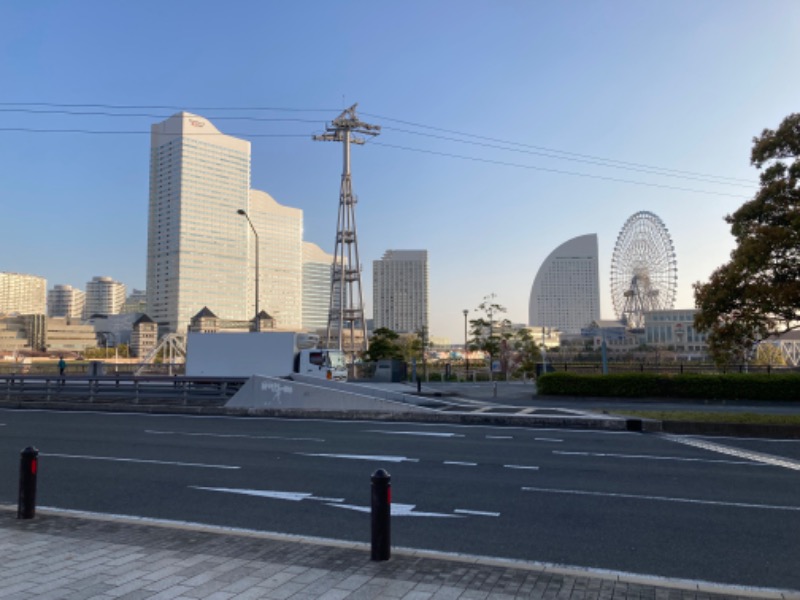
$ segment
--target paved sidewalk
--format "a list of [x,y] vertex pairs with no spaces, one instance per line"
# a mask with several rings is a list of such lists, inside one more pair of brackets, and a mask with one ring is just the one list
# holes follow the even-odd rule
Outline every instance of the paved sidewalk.
[[300,600],[321,599],[327,600],[383,598],[409,600],[465,600],[525,598],[566,599],[660,599],[800,598],[800,593],[786,593],[630,577],[520,563],[394,550],[390,562],[370,562],[368,545],[294,539],[282,536],[167,523],[156,524],[124,519],[69,515],[59,511],[38,510],[35,520],[16,520],[16,508],[0,507],[0,599],[73,600],[95,599],[152,600],[180,599],[239,600],[263,598]]

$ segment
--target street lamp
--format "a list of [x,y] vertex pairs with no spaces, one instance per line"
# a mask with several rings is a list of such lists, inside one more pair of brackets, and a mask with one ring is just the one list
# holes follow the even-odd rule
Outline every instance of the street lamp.
[[259,317],[259,236],[247,212],[243,209],[238,209],[236,213],[245,217],[253,233],[256,242],[255,249],[255,312],[254,331],[258,332],[260,330]]
[[464,321],[464,335],[465,345],[464,349],[465,363],[466,376],[468,379],[469,373],[468,350],[468,324],[467,320],[469,311],[468,309],[463,309]]

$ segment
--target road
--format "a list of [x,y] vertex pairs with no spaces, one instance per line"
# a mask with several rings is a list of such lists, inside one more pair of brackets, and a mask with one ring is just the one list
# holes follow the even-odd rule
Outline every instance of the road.
[[685,438],[647,434],[367,422],[169,416],[8,410],[0,414],[0,503],[16,504],[20,449],[31,444],[41,450],[38,502],[42,506],[167,519],[365,542],[369,541],[370,474],[381,466],[391,473],[393,492],[393,545],[501,557],[732,584],[800,590],[796,547],[800,526],[800,442],[781,441]]

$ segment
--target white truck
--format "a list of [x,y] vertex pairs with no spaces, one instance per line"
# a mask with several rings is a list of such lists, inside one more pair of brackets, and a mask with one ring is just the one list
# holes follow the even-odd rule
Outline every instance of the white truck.
[[187,338],[186,377],[249,377],[256,375],[283,377],[296,373],[331,380],[346,381],[347,371],[344,352],[334,349],[316,349],[320,336],[291,332],[225,333],[201,333],[189,332]]

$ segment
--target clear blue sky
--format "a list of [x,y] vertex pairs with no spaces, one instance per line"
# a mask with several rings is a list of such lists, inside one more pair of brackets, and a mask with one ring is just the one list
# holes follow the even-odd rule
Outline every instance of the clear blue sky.
[[[493,292],[515,322],[525,322],[531,283],[542,261],[558,244],[586,232],[599,234],[603,317],[613,317],[607,281],[616,236],[627,218],[639,209],[657,213],[668,226],[676,247],[679,272],[678,307],[693,306],[691,286],[726,260],[734,244],[723,218],[752,196],[758,173],[748,164],[752,137],[800,109],[797,63],[800,52],[800,3],[794,0],[738,1],[411,1],[399,2],[136,1],[10,2],[0,3],[0,101],[10,103],[88,104],[177,107],[203,114],[223,131],[252,140],[252,183],[282,203],[304,209],[306,239],[333,250],[341,163],[340,145],[310,141],[341,109],[357,101],[363,120],[384,126],[381,137],[354,150],[353,174],[367,310],[371,316],[371,263],[389,249],[429,250],[432,334],[462,340],[464,307],[472,309]],[[94,275],[109,275],[136,289],[145,286],[150,125],[177,111],[166,108],[135,109],[140,116],[116,117],[21,112],[0,104],[0,270],[34,274],[82,288]],[[541,156],[534,147],[745,180],[736,186]],[[95,134],[12,131],[8,128],[143,132]],[[231,111],[232,107],[317,109],[321,112]],[[219,119],[233,116],[300,119],[296,122]],[[502,140],[505,144],[423,128],[419,125]],[[546,169],[647,183],[642,185],[550,171]],[[489,146],[523,144],[510,151]],[[262,134],[294,134],[300,137],[266,137]]]

